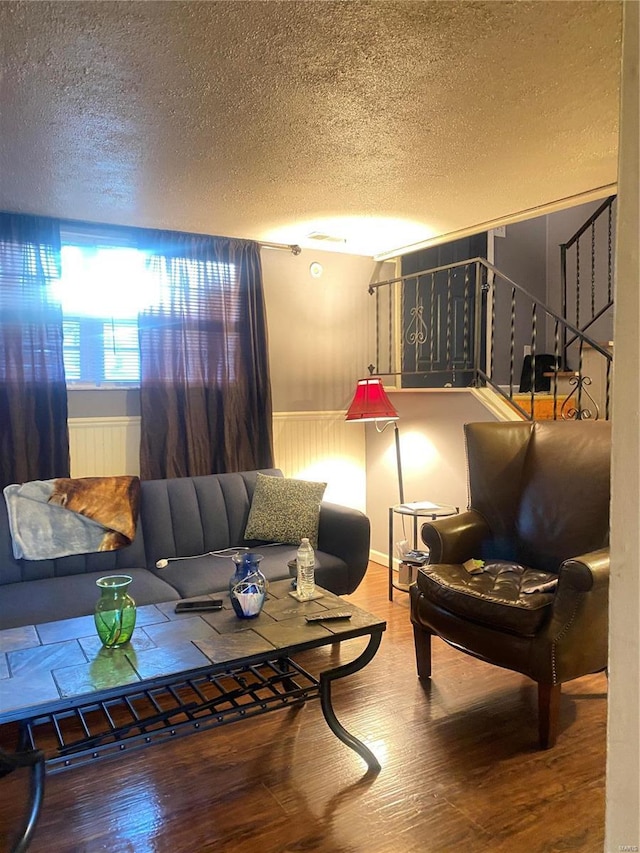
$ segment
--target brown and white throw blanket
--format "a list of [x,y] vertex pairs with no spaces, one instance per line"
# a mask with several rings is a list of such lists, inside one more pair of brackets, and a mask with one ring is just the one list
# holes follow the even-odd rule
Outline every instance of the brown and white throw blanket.
[[139,477],[117,476],[116,477],[62,478],[6,486],[4,493],[8,511],[14,557],[33,560],[52,559],[68,555],[113,550],[130,544],[135,537],[140,493]]

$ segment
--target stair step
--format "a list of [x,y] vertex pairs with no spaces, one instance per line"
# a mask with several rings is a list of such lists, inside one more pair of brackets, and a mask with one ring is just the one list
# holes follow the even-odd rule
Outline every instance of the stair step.
[[[554,419],[554,398],[553,394],[545,394],[537,393],[534,395],[533,408],[533,420],[550,420]],[[513,402],[517,403],[526,413],[531,414],[531,395],[526,393],[513,395]],[[562,418],[561,411],[565,396],[557,396],[555,410],[557,420]]]

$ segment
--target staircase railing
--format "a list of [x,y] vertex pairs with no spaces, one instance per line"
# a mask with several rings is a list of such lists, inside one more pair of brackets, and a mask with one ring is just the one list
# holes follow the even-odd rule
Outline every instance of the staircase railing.
[[[543,303],[485,259],[476,257],[464,261],[414,273],[370,285],[369,293],[375,296],[376,351],[375,362],[369,366],[370,374],[399,377],[403,385],[449,387],[463,385],[492,388],[526,418],[535,418],[540,410],[542,390],[553,401],[551,417],[568,419],[609,418],[612,353],[582,330]],[[567,363],[565,341],[573,340],[572,358],[576,363],[572,369]],[[519,395],[521,387],[526,389],[524,398]],[[589,369],[584,365],[589,352]]]
[[[584,332],[590,329],[605,329],[605,334],[599,337],[611,338],[611,318],[608,323],[599,322],[608,314],[612,319],[614,262],[613,247],[614,211],[616,196],[612,195],[604,201],[566,243],[560,244],[561,284],[561,316],[574,318],[574,326]],[[570,349],[576,342],[576,338],[565,336],[562,342],[563,361],[566,363]],[[584,279],[588,278],[588,293],[584,293]]]

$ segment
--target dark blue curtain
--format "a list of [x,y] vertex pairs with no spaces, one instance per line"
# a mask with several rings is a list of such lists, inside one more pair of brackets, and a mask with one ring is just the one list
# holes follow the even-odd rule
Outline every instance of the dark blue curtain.
[[69,445],[67,419],[67,399],[64,370],[62,309],[52,293],[52,284],[60,277],[60,232],[58,223],[52,219],[0,212],[0,487],[30,480],[69,476]]
[[139,248],[150,252],[149,266],[160,294],[155,304],[139,316],[141,383],[141,477],[148,479],[200,475],[271,467],[273,463],[271,391],[268,364],[266,327],[259,245],[253,242],[164,231],[143,231],[139,237]]

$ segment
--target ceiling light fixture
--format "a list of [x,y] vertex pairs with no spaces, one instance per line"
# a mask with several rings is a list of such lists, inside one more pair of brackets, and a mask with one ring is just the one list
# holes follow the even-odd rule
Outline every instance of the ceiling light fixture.
[[347,242],[346,238],[341,237],[321,232],[315,231],[306,235],[307,239],[315,240],[324,242],[339,243],[345,244]]

